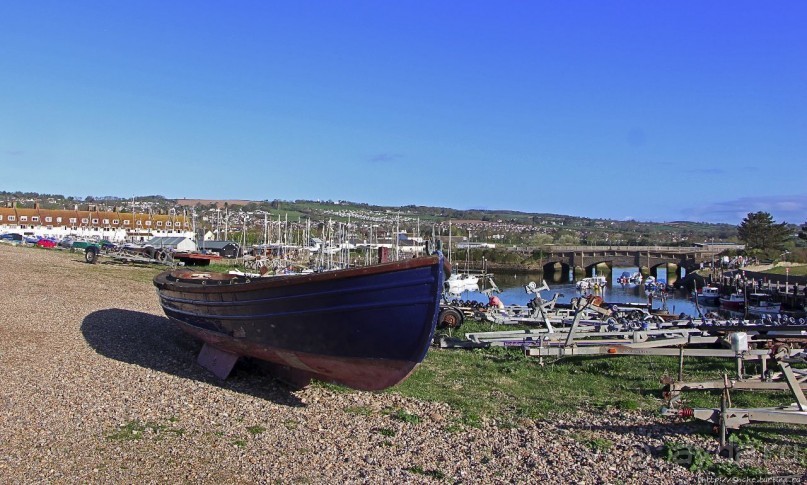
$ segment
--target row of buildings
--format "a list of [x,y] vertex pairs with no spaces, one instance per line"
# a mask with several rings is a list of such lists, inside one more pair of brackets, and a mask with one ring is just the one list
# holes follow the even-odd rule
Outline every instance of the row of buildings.
[[60,239],[68,237],[105,239],[115,242],[139,242],[146,241],[154,237],[182,237],[194,238],[193,220],[183,214],[164,214],[100,211],[94,206],[90,206],[85,210],[81,210],[77,207],[71,210],[61,209],[43,209],[36,203],[34,208],[21,208],[13,206],[0,207],[0,233],[16,233],[24,236],[45,237]]

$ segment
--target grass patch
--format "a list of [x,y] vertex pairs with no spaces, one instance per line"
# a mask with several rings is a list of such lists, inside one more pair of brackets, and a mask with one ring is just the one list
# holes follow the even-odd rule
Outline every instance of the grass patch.
[[415,474],[426,476],[436,479],[441,480],[445,478],[445,474],[437,470],[425,470],[419,466],[413,466],[406,469],[408,471]]
[[646,357],[575,357],[544,366],[536,359],[526,357],[517,350],[492,348],[469,350],[431,350],[421,365],[408,380],[393,388],[394,392],[424,400],[446,402],[460,414],[459,422],[476,427],[486,420],[495,417],[502,423],[517,421],[522,418],[535,419],[542,418],[554,413],[563,413],[578,407],[626,407],[632,409],[655,409],[659,407],[660,378],[666,370],[670,372],[678,367],[675,359],[660,360]]
[[256,426],[250,426],[246,428],[248,432],[254,436],[262,433],[266,431],[265,427],[258,425],[254,425]]
[[[781,275],[789,274],[791,276],[807,276],[807,265],[799,265],[797,266],[776,266],[763,272],[766,273]],[[787,272],[789,267],[789,273]]]
[[396,431],[390,428],[381,428],[377,429],[378,433],[386,437],[392,437],[396,435]]
[[596,436],[590,432],[582,431],[571,435],[574,440],[586,446],[596,452],[607,452],[615,445],[612,441],[606,438]]
[[360,416],[368,416],[372,415],[372,409],[367,406],[350,406],[345,408],[345,412],[349,414]]
[[719,477],[738,479],[758,479],[767,477],[770,474],[763,468],[752,466],[741,466],[733,461],[715,461],[713,454],[698,447],[684,445],[679,443],[669,443],[664,446],[663,453],[664,457],[667,461],[678,464],[686,468],[692,472],[699,472],[703,471],[710,472]]
[[404,409],[397,409],[389,412],[390,417],[396,420],[411,424],[417,424],[421,422],[422,418],[416,414],[410,413]]
[[666,461],[680,465],[686,468],[691,472],[708,471],[714,466],[714,459],[712,454],[699,447],[689,446],[678,443],[666,443],[662,452],[663,456]]
[[132,420],[123,425],[117,427],[105,437],[109,440],[114,441],[130,441],[139,440],[147,435],[152,436],[156,439],[159,439],[166,434],[172,434],[179,437],[185,433],[185,429],[171,427],[153,422],[142,422],[138,420]]
[[[448,417],[450,422],[473,427],[494,420],[498,426],[506,427],[525,420],[541,419],[560,414],[566,414],[578,408],[635,410],[656,413],[663,405],[660,379],[666,375],[678,375],[678,357],[654,356],[576,356],[552,361],[544,360],[544,365],[536,358],[524,356],[520,350],[499,347],[484,349],[431,349],[422,363],[407,380],[387,391],[422,400],[447,403],[456,414]],[[723,373],[734,374],[736,365],[732,359],[708,358],[686,358],[684,380],[719,380]],[[786,392],[759,393],[735,391],[731,393],[734,407],[765,407],[791,403],[792,397]],[[719,406],[719,392],[686,392],[684,398],[688,406],[699,407]],[[476,327],[482,326],[486,332],[492,329],[488,324],[473,323]],[[746,373],[759,372],[750,363]]]

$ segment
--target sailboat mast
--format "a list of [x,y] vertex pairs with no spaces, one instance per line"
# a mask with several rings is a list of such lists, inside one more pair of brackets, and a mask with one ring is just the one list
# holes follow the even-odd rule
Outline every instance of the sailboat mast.
[[396,222],[395,247],[396,253],[395,252],[396,261],[400,260],[399,251],[399,245],[400,223],[400,212],[397,213]]
[[448,247],[448,258],[450,264],[452,261],[452,255],[451,251],[452,245],[452,224],[450,220],[449,221],[449,227],[448,232],[449,230]]

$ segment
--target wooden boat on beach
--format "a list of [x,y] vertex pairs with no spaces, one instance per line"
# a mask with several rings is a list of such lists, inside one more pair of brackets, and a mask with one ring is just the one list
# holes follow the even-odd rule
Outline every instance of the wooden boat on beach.
[[239,356],[247,356],[269,362],[280,377],[301,386],[314,378],[363,390],[382,390],[405,379],[423,359],[431,343],[437,320],[444,278],[450,273],[450,266],[439,252],[433,256],[416,258],[364,267],[307,274],[264,277],[176,269],[159,274],[153,279],[165,314],[183,330],[205,342],[198,362],[222,378],[226,378]]

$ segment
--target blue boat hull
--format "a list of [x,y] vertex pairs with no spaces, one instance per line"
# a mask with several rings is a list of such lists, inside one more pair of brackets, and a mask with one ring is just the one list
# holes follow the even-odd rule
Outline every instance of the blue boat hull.
[[250,279],[217,273],[196,273],[185,270],[168,271],[156,276],[154,282],[166,315],[184,330],[216,348],[240,356],[250,356],[292,369],[299,375],[337,383],[362,390],[377,390],[392,386],[405,379],[424,357],[432,341],[439,311],[440,294],[447,267],[441,255],[359,268],[312,274]]

